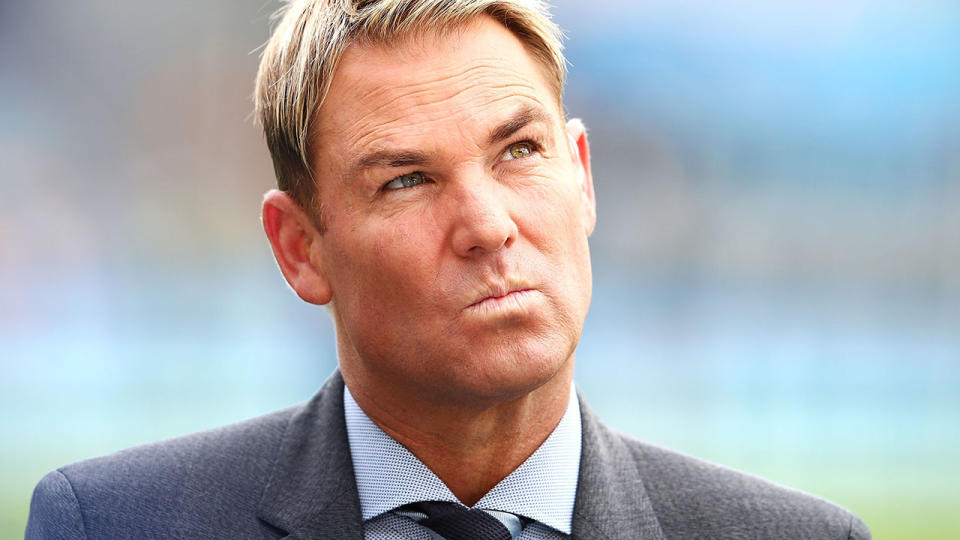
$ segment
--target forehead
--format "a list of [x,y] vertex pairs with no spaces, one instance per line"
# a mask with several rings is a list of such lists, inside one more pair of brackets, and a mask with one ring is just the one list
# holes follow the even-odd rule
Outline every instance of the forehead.
[[424,32],[389,45],[353,44],[345,52],[334,76],[325,101],[317,117],[315,139],[322,154],[330,150],[339,153],[380,144],[408,144],[419,137],[427,137],[455,126],[460,133],[484,129],[521,107],[540,109],[560,121],[560,105],[549,85],[543,68],[527,51],[522,43],[504,26],[490,18],[482,17],[454,30],[442,33]]

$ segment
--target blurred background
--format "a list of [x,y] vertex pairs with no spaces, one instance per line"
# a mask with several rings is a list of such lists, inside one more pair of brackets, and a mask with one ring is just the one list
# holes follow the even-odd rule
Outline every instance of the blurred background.
[[[960,209],[960,3],[953,1],[840,0],[836,2],[717,0],[666,2],[595,0],[556,5],[555,16],[569,36],[568,110],[590,126],[600,221],[593,238],[595,298],[578,353],[577,381],[595,410],[613,426],[649,441],[748,471],[834,500],[863,517],[878,538],[960,538]],[[260,195],[274,184],[268,153],[249,114],[259,46],[267,39],[274,2],[267,0],[130,2],[0,1],[0,437],[0,537],[22,537],[32,487],[45,472],[62,464],[149,441],[238,421],[308,399],[335,367],[332,327],[324,310],[304,303],[287,290],[258,224]]]

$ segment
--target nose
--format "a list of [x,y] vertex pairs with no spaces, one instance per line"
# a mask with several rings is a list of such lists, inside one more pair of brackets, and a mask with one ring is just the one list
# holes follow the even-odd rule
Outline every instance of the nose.
[[451,242],[456,254],[463,257],[477,257],[511,246],[518,236],[517,226],[509,210],[507,189],[499,183],[489,179],[483,181],[475,177],[471,180],[463,183],[457,187],[455,195],[450,202],[453,215]]

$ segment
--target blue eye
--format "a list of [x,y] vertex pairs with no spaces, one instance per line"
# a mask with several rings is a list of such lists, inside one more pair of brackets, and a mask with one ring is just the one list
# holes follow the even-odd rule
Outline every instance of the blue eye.
[[392,180],[383,186],[383,190],[395,190],[412,187],[424,183],[425,178],[422,172],[413,172],[411,173],[402,175]]

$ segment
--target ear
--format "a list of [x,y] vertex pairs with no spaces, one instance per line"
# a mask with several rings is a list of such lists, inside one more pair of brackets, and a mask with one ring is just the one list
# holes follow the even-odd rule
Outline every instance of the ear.
[[568,121],[566,127],[570,149],[571,159],[575,168],[578,172],[585,220],[585,229],[587,236],[591,235],[596,223],[596,204],[591,170],[589,146],[585,126],[580,119],[575,118]]
[[290,286],[302,300],[315,304],[327,304],[331,298],[331,288],[321,264],[320,239],[321,235],[312,221],[298,204],[287,193],[274,189],[266,193],[263,200],[261,217],[263,226],[281,272]]

